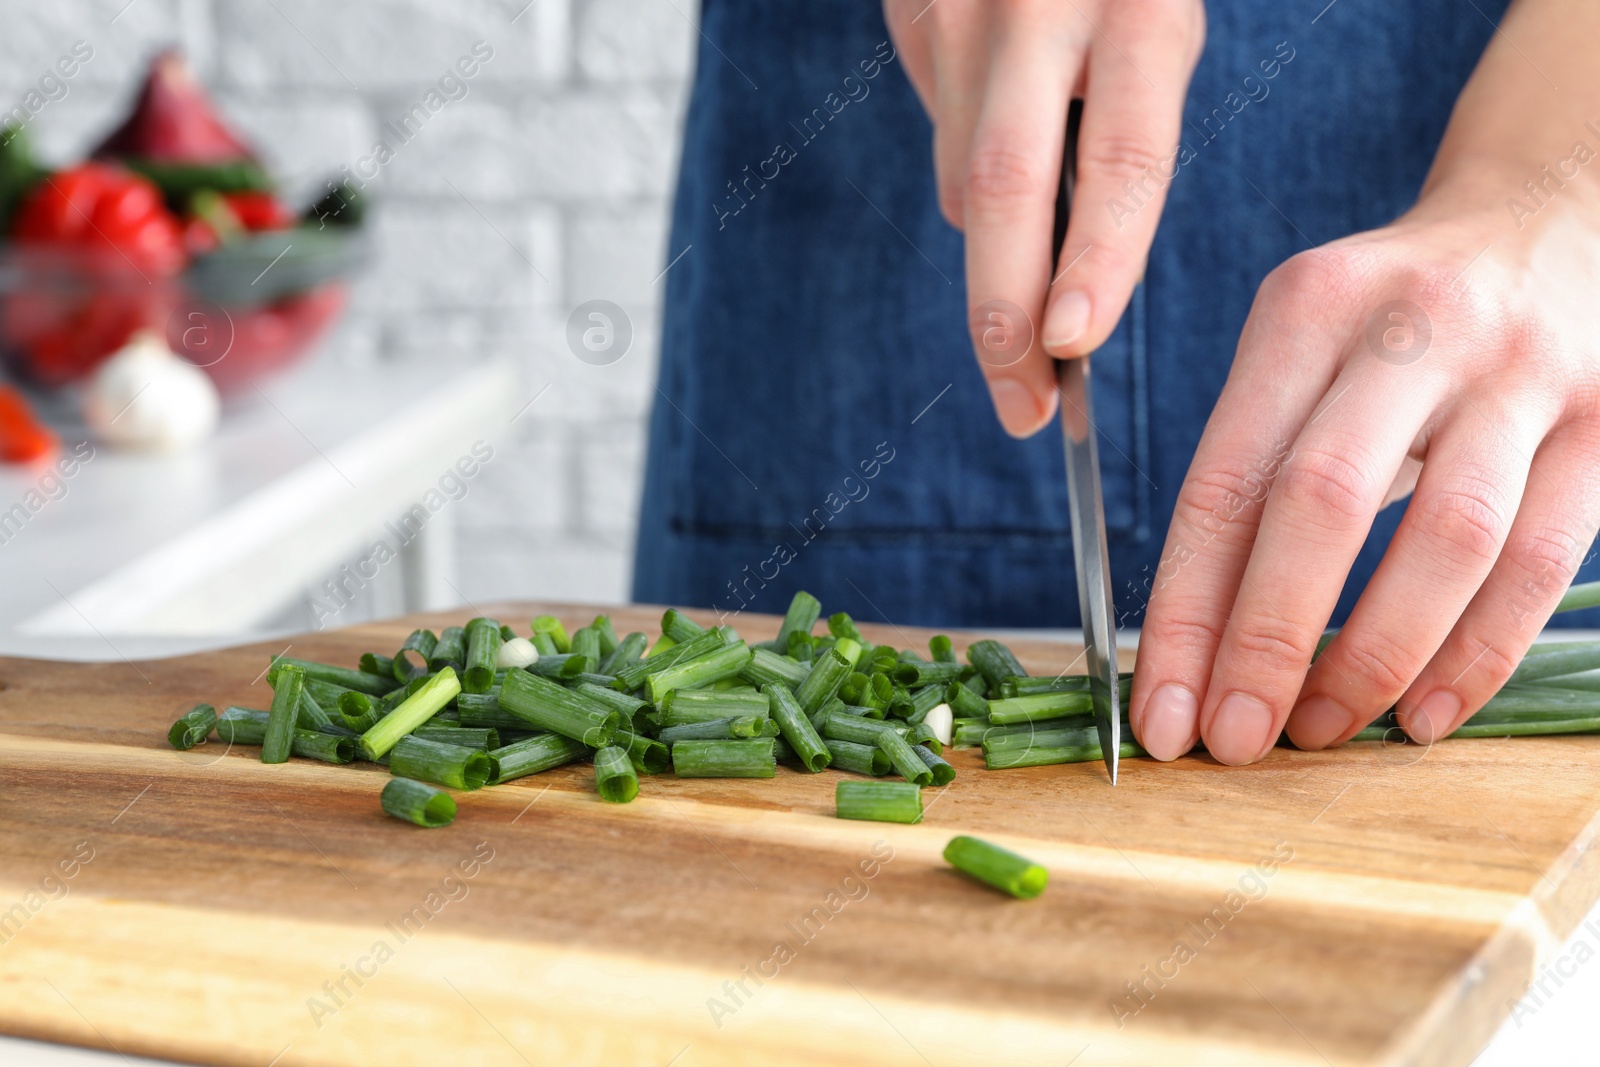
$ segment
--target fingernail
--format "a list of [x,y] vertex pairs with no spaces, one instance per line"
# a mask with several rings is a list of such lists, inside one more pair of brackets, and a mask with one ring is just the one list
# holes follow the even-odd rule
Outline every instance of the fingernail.
[[1198,698],[1186,687],[1173,683],[1167,683],[1157,688],[1146,703],[1142,714],[1140,736],[1141,743],[1152,756],[1163,761],[1173,760],[1187,752],[1192,745],[1198,711]]
[[1454,727],[1463,707],[1460,697],[1451,689],[1437,689],[1427,695],[1411,712],[1404,723],[1407,734],[1418,744],[1430,744],[1445,737]]
[[1266,704],[1249,694],[1233,693],[1224,698],[1216,712],[1206,738],[1206,748],[1219,762],[1236,766],[1254,762],[1264,756],[1273,741],[1273,714]]
[[1310,751],[1326,748],[1340,738],[1349,728],[1354,718],[1344,707],[1330,697],[1319,695],[1306,699],[1293,710],[1287,726],[1291,739],[1298,748]]
[[999,418],[1006,432],[1014,437],[1021,438],[1029,436],[1038,429],[1040,417],[1039,406],[1031,391],[1019,381],[1011,378],[996,378],[989,382],[991,396]]
[[1091,302],[1085,293],[1074,290],[1062,294],[1052,301],[1046,318],[1044,347],[1050,350],[1067,348],[1079,340],[1087,331],[1091,316]]

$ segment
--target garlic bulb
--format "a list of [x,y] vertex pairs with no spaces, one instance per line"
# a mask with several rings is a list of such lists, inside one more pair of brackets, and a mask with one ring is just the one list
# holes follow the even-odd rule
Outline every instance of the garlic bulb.
[[172,353],[160,336],[144,330],[98,368],[84,396],[84,415],[89,427],[108,444],[121,448],[176,451],[193,445],[209,437],[218,422],[220,404],[216,388],[204,372]]

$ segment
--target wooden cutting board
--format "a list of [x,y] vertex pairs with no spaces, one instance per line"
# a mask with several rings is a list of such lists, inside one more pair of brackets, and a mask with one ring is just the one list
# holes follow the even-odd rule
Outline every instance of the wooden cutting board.
[[[1321,755],[1279,750],[1254,768],[1224,769],[1202,757],[1167,765],[1129,760],[1114,790],[1097,764],[987,773],[974,749],[955,752],[956,782],[926,794],[927,820],[913,827],[834,819],[834,775],[779,771],[775,781],[646,779],[637,802],[613,807],[595,799],[588,767],[570,767],[462,797],[454,826],[425,832],[380,814],[380,768],[259,764],[256,749],[171,751],[163,736],[174,714],[196,700],[266,706],[262,668],[283,642],[153,662],[86,664],[0,661],[0,1029],[13,1034],[198,1062],[238,1065],[799,1064],[1466,1064],[1506,1014],[1538,963],[1600,896],[1600,860],[1590,846],[1600,825],[1600,737],[1447,742],[1430,749],[1369,744]],[[1043,898],[1019,903],[972,884],[941,863],[941,848],[955,832],[976,833],[1038,859],[1053,877]],[[414,626],[464,622],[454,613],[296,637],[288,654],[348,664],[365,650],[391,652]],[[1077,649],[1018,641],[1021,660],[1038,673],[1065,668]],[[618,629],[655,630],[655,609],[614,609]],[[922,645],[927,632],[864,627],[878,641]],[[776,619],[741,617],[738,626],[752,640],[775,633]],[[522,628],[544,605],[489,608]],[[594,611],[554,608],[573,627]]]

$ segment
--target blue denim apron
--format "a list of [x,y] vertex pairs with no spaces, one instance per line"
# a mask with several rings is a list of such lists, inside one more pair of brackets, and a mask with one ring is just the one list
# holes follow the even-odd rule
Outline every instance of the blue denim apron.
[[[1000,431],[967,338],[961,235],[942,220],[935,205],[930,126],[891,47],[878,5],[862,0],[767,4],[706,0],[668,255],[684,255],[668,273],[659,388],[653,416],[633,587],[636,600],[744,611],[781,612],[798,588],[860,618],[930,626],[1077,626],[1078,616],[1060,436],[1053,426],[1022,443]],[[1219,0],[1208,5],[1209,39],[1188,95],[1183,155],[1143,282],[1117,330],[1095,357],[1095,387],[1115,600],[1123,625],[1138,625],[1179,486],[1226,374],[1256,288],[1270,270],[1297,251],[1391,221],[1414,201],[1459,92],[1492,34],[1490,22],[1448,0],[1382,5],[1312,1]],[[1342,596],[1335,621],[1343,619],[1381,555],[1402,513],[1397,506],[1380,515]],[[1502,14],[1504,0],[1479,0],[1490,18]]]

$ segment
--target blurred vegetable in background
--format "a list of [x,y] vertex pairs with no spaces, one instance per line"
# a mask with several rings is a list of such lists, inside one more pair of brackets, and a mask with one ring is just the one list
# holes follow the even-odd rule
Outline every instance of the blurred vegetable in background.
[[24,130],[0,128],[0,232],[10,240],[0,243],[0,353],[14,375],[37,386],[58,387],[81,380],[143,329],[163,335],[172,351],[205,370],[222,391],[246,386],[302,356],[344,307],[346,279],[365,259],[360,227],[364,207],[350,188],[333,189],[302,213],[284,201],[254,153],[223,121],[177,51],[156,55],[130,115],[80,164],[53,172],[32,160]]

